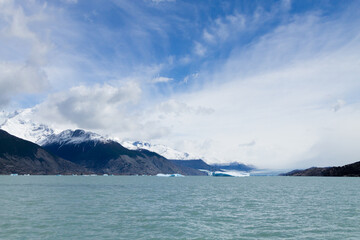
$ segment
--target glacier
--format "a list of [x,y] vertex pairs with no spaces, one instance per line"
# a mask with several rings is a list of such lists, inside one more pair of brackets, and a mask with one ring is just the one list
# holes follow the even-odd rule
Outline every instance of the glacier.
[[157,153],[162,156],[163,156],[168,159],[177,160],[188,160],[199,159],[203,159],[202,157],[191,154],[184,152],[179,151],[164,145],[160,144],[153,144],[148,142],[142,141],[123,141],[119,143],[130,150],[135,150],[144,149],[153,152]]

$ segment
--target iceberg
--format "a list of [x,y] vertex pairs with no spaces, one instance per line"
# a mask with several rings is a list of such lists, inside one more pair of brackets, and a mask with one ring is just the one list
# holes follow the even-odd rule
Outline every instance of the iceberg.
[[164,174],[160,173],[155,176],[160,177],[184,177],[184,175],[175,173],[176,174]]
[[250,173],[237,171],[214,171],[216,172],[212,172],[211,176],[218,177],[245,177],[250,176]]

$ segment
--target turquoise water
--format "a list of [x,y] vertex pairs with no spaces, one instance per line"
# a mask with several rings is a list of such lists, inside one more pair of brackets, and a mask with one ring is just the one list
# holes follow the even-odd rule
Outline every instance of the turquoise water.
[[0,239],[360,239],[360,178],[266,177],[220,178],[210,177],[189,177],[179,178],[104,176],[91,177],[75,176],[15,176],[0,176]]

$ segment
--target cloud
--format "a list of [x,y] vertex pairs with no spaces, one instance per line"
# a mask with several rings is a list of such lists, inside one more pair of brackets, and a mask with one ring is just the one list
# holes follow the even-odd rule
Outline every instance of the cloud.
[[340,99],[338,99],[334,105],[332,107],[332,111],[336,112],[340,110],[346,103],[344,100]]
[[172,99],[161,103],[157,106],[157,113],[167,114],[168,115],[170,114],[175,116],[179,116],[185,114],[209,115],[213,113],[214,109],[206,107],[201,106],[193,107],[195,106],[190,106],[186,103],[177,101],[177,100]]
[[131,104],[137,102],[141,93],[140,87],[134,83],[130,83],[120,87],[115,87],[107,84],[101,85],[96,85],[92,87],[82,86],[73,87],[69,91],[57,93],[49,97],[49,99],[39,106],[41,112],[45,113],[50,112],[52,116],[46,116],[57,122],[65,121],[74,125],[89,129],[100,129],[112,124],[119,119],[119,125],[124,124],[122,118],[127,117],[125,112],[127,104]]
[[281,2],[281,6],[283,10],[290,10],[290,8],[291,10],[292,0],[282,0]]
[[40,93],[49,86],[47,75],[43,68],[47,62],[47,54],[51,48],[51,44],[44,40],[42,36],[31,27],[35,24],[46,22],[47,16],[43,14],[42,10],[47,7],[45,5],[41,6],[36,10],[25,11],[22,6],[17,5],[14,1],[0,1],[0,45],[2,46],[0,68],[0,106],[4,106],[10,103],[11,100],[20,94],[31,94]]
[[203,38],[206,42],[211,43],[215,43],[219,41],[224,41],[231,37],[232,36],[236,36],[236,34],[240,31],[245,29],[246,25],[246,18],[244,15],[240,14],[237,12],[233,13],[235,14],[230,14],[225,16],[225,17],[220,18],[220,17],[214,20],[211,26],[203,30]]
[[256,141],[254,140],[252,141],[247,143],[243,143],[238,145],[240,147],[251,147],[255,145],[256,143]]
[[203,57],[206,53],[207,50],[205,46],[198,42],[195,42],[194,51],[195,54],[201,57]]
[[185,76],[184,80],[183,78],[183,83],[185,83],[185,84],[189,82],[191,80],[193,80],[199,78],[199,73],[195,73]]
[[23,93],[38,93],[47,88],[48,86],[48,82],[46,74],[42,70],[36,66],[31,65],[27,64],[26,65],[12,64],[4,62],[0,64],[0,106],[6,106],[15,95]]
[[153,78],[152,81],[154,83],[163,83],[172,81],[175,79],[166,77],[158,76],[160,77]]
[[145,105],[141,101],[143,92],[139,84],[132,81],[116,86],[105,84],[97,84],[93,86],[86,86],[82,85],[74,87],[66,91],[55,93],[51,95],[42,103],[35,107],[34,117],[37,121],[42,122],[60,129],[75,128],[80,128],[123,139],[155,139],[163,136],[169,133],[169,128],[165,126],[161,126],[155,121],[147,116],[142,108]]

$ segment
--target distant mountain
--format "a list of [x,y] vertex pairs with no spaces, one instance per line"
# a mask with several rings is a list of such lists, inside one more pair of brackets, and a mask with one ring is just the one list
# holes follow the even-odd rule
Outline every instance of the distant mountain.
[[34,110],[30,108],[10,113],[1,112],[0,117],[0,129],[4,130],[11,134],[23,139],[30,141],[37,144],[56,132],[55,130],[44,124],[34,122],[31,118]]
[[169,160],[171,161],[175,164],[181,166],[187,167],[195,169],[200,169],[210,171],[220,171],[220,168],[209,165],[202,160],[200,159],[196,160]]
[[124,141],[120,143],[125,147],[132,150],[137,150],[142,149],[157,153],[162,156],[168,159],[177,160],[187,160],[200,159],[200,157],[195,155],[184,152],[179,151],[164,145],[160,144],[153,144],[148,142],[140,141]]
[[0,174],[9,174],[13,173],[22,174],[68,174],[77,173],[77,174],[89,172],[84,168],[66,160],[60,158],[49,153],[39,146],[33,143],[16,137],[0,129]]
[[302,170],[294,170],[290,172],[280,175],[287,176],[329,176],[340,177],[344,176],[351,177],[360,177],[360,161],[354,163],[343,166],[335,167],[329,167],[321,168],[313,167],[308,169]]
[[82,130],[67,130],[57,134],[52,135],[42,142],[42,146],[48,151],[72,162],[78,164],[98,173],[130,175],[138,174],[141,175],[154,175],[160,173],[170,174],[175,173],[179,173],[185,175],[203,175],[203,173],[194,169],[178,166],[174,164],[159,154],[142,149],[140,150],[131,150],[124,147],[116,141],[104,138],[100,135]]
[[242,171],[248,172],[252,171],[256,169],[254,166],[247,165],[242,163],[234,162],[230,163],[222,164],[213,164],[210,166],[215,167],[221,169],[227,170],[231,170]]

